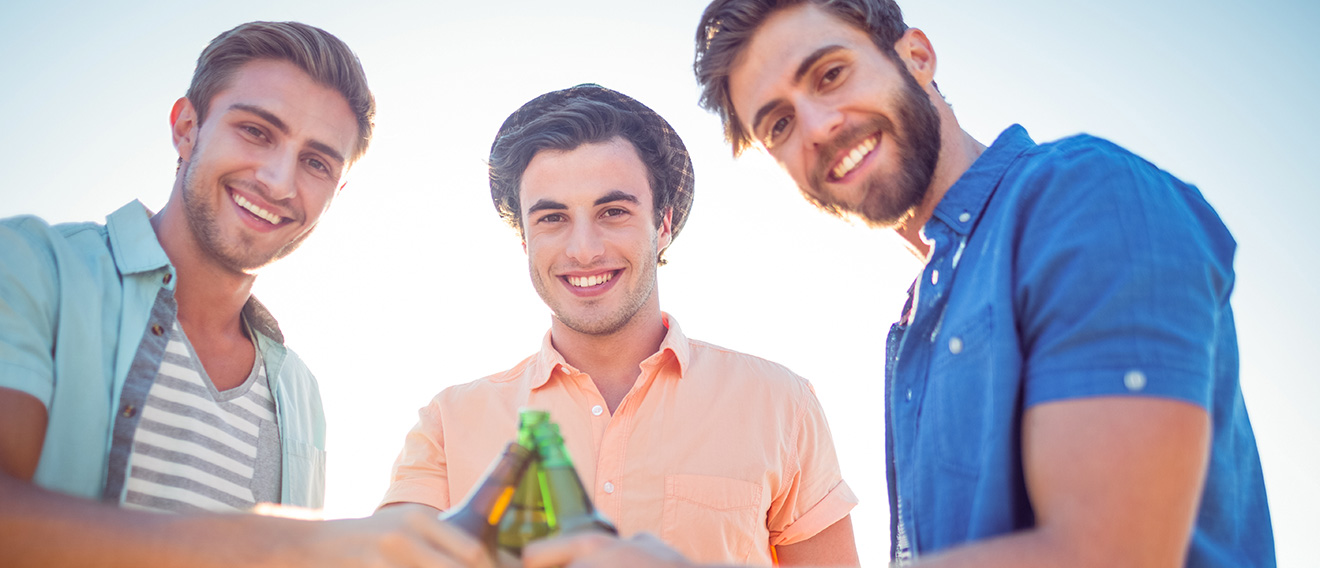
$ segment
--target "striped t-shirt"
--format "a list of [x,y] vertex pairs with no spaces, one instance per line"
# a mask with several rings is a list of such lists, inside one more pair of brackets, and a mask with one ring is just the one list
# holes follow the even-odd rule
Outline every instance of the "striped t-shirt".
[[274,403],[258,348],[250,376],[239,386],[220,393],[214,386],[176,319],[157,378],[152,385],[135,434],[124,507],[171,512],[245,510],[260,502],[279,502],[281,486],[281,450]]

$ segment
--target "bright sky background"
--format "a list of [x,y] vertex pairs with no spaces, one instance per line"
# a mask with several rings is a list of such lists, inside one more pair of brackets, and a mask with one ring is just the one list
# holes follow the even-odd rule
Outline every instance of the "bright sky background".
[[[859,549],[866,566],[884,566],[888,544],[883,459],[882,369],[883,337],[919,267],[893,236],[840,222],[813,210],[764,155],[731,160],[716,118],[698,109],[691,67],[693,30],[706,0],[649,1],[361,2],[340,1],[116,2],[11,0],[0,4],[0,166],[0,216],[34,212],[53,222],[98,219],[135,197],[157,210],[168,197],[176,160],[167,126],[171,103],[184,93],[200,49],[218,33],[250,19],[300,20],[335,32],[359,53],[379,102],[376,140],[313,238],[300,251],[263,273],[255,291],[280,319],[289,342],[319,376],[329,422],[328,516],[369,515],[387,485],[389,468],[418,409],[442,388],[508,368],[538,348],[550,314],[531,288],[517,238],[496,216],[488,197],[484,160],[497,127],[509,113],[536,94],[593,81],[635,96],[672,122],[692,152],[697,174],[696,208],[660,272],[662,304],[692,337],[778,360],[813,381],[831,422],[845,476],[863,502],[854,512]],[[1312,361],[1317,351],[1316,253],[1306,239],[1320,211],[1320,186],[1310,174],[1320,109],[1312,100],[1320,88],[1320,4],[1309,0],[1112,0],[1104,3],[1052,0],[909,0],[903,3],[909,24],[925,30],[939,55],[937,79],[965,129],[985,144],[1016,121],[1041,142],[1083,131],[1108,137],[1199,187],[1238,239],[1236,309],[1245,393],[1265,467],[1281,566],[1299,566],[1315,560],[1320,470],[1320,375]]]

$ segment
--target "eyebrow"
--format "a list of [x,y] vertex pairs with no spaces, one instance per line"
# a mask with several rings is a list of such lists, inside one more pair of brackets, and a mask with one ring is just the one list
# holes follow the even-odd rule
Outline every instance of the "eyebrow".
[[635,204],[640,204],[640,200],[635,196],[620,190],[615,190],[597,199],[593,204],[597,206],[607,203],[618,201],[626,201]]
[[[640,200],[635,196],[621,190],[614,190],[595,200],[592,206],[599,206],[608,203],[619,201],[624,201],[636,204],[640,204]],[[555,201],[547,199],[541,199],[529,207],[528,212],[529,215],[542,210],[559,210],[568,209],[565,204]]]
[[[821,59],[839,50],[845,49],[840,45],[828,45],[816,50],[802,60],[794,73],[793,80],[794,85],[799,84],[812,67]],[[760,123],[767,115],[784,102],[784,99],[780,98],[771,101],[762,106],[755,114],[752,123],[753,133],[759,128]]]
[[[253,105],[241,103],[236,103],[230,106],[230,110],[237,110],[254,114],[266,121],[282,133],[287,135],[290,131],[286,123],[273,113],[263,108]],[[307,144],[315,150],[326,155],[341,165],[346,162],[345,158],[328,144],[311,139]]]

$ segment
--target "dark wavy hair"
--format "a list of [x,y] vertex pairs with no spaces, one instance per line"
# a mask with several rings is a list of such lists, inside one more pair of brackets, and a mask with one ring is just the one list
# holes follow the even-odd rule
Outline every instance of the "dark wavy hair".
[[893,0],[714,0],[704,11],[696,33],[693,69],[701,89],[699,103],[704,109],[716,113],[722,120],[726,139],[731,145],[735,157],[753,144],[750,135],[741,128],[730,98],[728,81],[732,67],[754,34],[769,16],[783,9],[804,4],[815,5],[851,24],[868,34],[877,47],[894,61],[900,60],[893,46],[907,30],[900,8]]
[[[671,211],[672,234],[676,237],[686,219],[693,197],[693,173],[690,158],[677,133],[657,113],[623,94],[595,85],[588,84],[545,94],[525,104],[504,122],[492,146],[488,164],[491,197],[500,216],[523,237],[520,191],[522,177],[530,161],[542,150],[570,151],[584,144],[602,143],[620,137],[631,143],[647,170],[652,196],[655,226],[660,226],[667,211]],[[663,264],[663,249],[659,261]]]

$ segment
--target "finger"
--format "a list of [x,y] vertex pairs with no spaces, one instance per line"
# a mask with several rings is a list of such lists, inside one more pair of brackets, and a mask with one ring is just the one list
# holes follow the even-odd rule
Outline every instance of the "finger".
[[591,554],[612,543],[617,542],[616,538],[599,533],[587,533],[568,537],[547,539],[530,543],[523,551],[523,568],[550,568],[558,566],[566,566],[575,559]]
[[421,513],[409,513],[404,520],[411,534],[415,534],[422,545],[426,546],[429,550],[445,558],[444,562],[438,565],[484,568],[495,565],[485,547],[475,538],[456,526],[446,522],[438,520],[432,512]]

